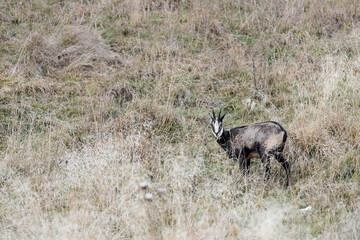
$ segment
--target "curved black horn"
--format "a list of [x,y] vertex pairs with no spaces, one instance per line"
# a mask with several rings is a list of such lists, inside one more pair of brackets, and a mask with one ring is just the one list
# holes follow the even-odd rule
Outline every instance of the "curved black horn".
[[216,118],[215,113],[213,107],[212,109],[213,118],[215,121]]
[[220,119],[220,121],[224,121],[223,120],[226,114],[225,112],[224,114]]
[[218,119],[222,118],[221,117],[221,109],[220,107],[219,116],[218,114]]

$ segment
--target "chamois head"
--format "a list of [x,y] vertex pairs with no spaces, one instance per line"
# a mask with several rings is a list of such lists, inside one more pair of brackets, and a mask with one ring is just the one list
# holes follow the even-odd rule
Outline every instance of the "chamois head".
[[223,120],[226,114],[226,112],[222,117],[221,114],[221,108],[220,110],[217,118],[215,115],[215,113],[213,109],[212,110],[212,117],[210,114],[211,120],[211,125],[212,131],[214,135],[217,139],[221,137],[223,133],[224,130],[223,125]]

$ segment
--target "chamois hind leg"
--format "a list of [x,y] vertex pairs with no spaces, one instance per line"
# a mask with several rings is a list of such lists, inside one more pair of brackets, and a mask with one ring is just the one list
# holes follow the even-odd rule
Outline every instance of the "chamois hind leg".
[[290,177],[290,166],[288,162],[284,157],[282,153],[277,153],[279,154],[275,154],[275,158],[281,163],[286,172],[287,178],[286,182],[286,186],[287,188],[289,187]]
[[270,156],[266,153],[264,152],[261,156],[261,160],[266,169],[265,172],[265,180],[267,181],[269,180],[271,175],[271,171]]
[[244,159],[245,157],[244,162],[245,174],[247,175],[249,174],[250,162],[250,158],[251,158],[249,154],[245,149],[244,151]]
[[250,166],[250,159],[248,158],[246,158],[245,162],[246,174],[249,174]]

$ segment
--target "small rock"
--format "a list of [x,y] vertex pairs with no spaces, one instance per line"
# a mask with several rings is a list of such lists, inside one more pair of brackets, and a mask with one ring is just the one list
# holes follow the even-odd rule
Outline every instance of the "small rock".
[[304,214],[305,213],[308,211],[310,211],[312,208],[312,206],[308,206],[308,207],[301,209],[299,209],[299,212]]
[[140,188],[145,190],[146,189],[149,187],[150,183],[148,181],[144,181],[140,183]]
[[159,196],[164,196],[166,193],[166,189],[164,188],[158,188],[158,192]]
[[150,201],[154,200],[153,199],[153,195],[150,193],[146,193],[145,196],[145,200]]

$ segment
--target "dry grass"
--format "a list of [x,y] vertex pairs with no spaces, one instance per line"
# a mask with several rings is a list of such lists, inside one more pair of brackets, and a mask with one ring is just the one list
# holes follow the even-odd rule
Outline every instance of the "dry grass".
[[[359,3],[355,1],[222,1],[214,0],[60,1],[0,1],[0,239],[360,239],[360,218],[360,153],[359,136],[360,76]],[[283,188],[285,173],[278,163],[273,162],[273,177],[267,186],[263,181],[264,170],[258,160],[254,161],[249,179],[243,180],[236,164],[227,158],[213,138],[209,128],[208,115],[211,107],[223,107],[228,114],[225,122],[227,128],[258,121],[277,120],[288,130],[289,139],[285,152],[292,166],[291,190]],[[138,184],[146,180],[150,182],[149,188],[143,191]],[[298,210],[312,205],[311,210],[303,214]],[[144,199],[145,193],[153,194],[152,202]],[[158,194],[159,187],[167,189],[164,197]]]

